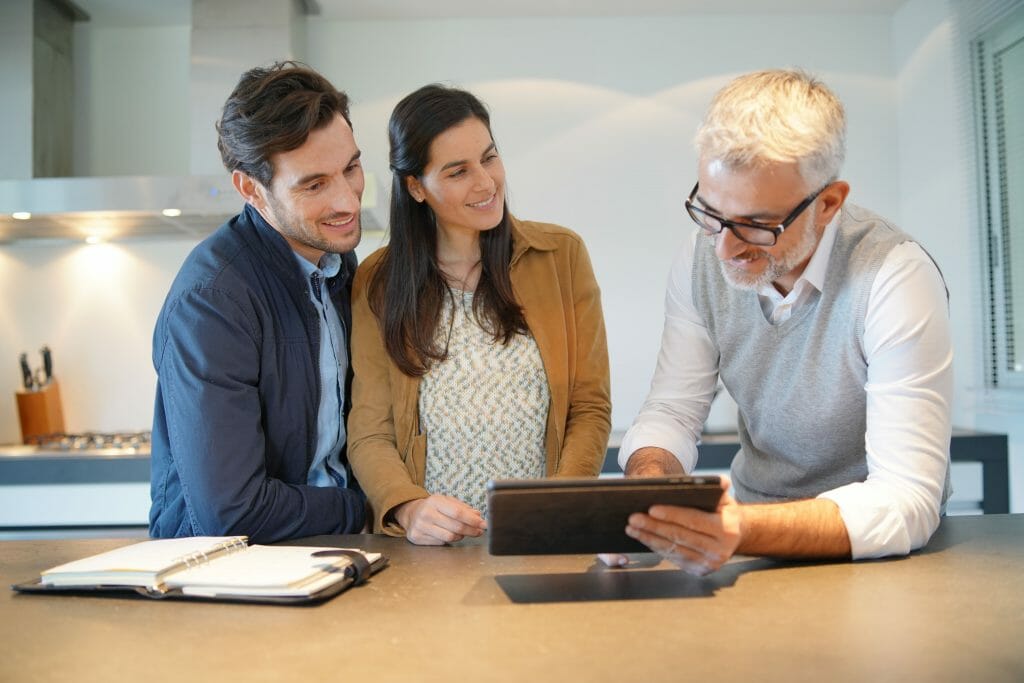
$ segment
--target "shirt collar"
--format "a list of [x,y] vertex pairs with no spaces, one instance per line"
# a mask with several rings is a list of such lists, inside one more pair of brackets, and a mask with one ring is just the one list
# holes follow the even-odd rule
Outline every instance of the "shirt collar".
[[[797,291],[808,285],[813,287],[819,291],[823,290],[828,264],[836,238],[837,228],[841,212],[837,212],[834,218],[825,228],[814,252],[803,272],[794,285],[792,291]],[[771,283],[759,290],[759,294],[772,298],[782,297]]]
[[319,266],[312,263],[297,253],[293,252],[296,259],[306,277],[309,277],[317,271],[326,279],[332,278],[338,274],[341,268],[342,260],[340,255],[336,253],[325,252],[319,262]]

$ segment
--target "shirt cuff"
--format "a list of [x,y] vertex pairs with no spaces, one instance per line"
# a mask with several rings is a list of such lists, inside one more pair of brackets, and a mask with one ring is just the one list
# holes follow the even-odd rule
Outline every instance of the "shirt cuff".
[[913,542],[906,521],[894,501],[892,492],[881,490],[865,482],[855,482],[820,494],[818,498],[832,500],[838,507],[849,537],[852,559],[856,560],[906,554],[927,542],[927,537],[917,543]]
[[697,451],[695,438],[680,431],[678,425],[671,425],[661,424],[655,421],[646,421],[641,424],[634,424],[624,435],[619,449],[618,460],[619,467],[624,471],[630,456],[637,450],[644,447],[657,447],[669,451],[680,463],[686,473],[693,472],[697,462]]

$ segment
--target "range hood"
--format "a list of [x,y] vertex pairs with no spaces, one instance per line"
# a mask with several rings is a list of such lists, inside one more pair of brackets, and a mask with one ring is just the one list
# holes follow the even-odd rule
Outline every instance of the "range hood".
[[[221,165],[212,124],[219,116],[222,103],[242,72],[256,64],[266,64],[279,59],[301,56],[305,46],[305,15],[320,13],[315,0],[191,0],[189,53],[181,57],[189,59],[189,139],[181,141],[190,148],[189,174],[180,176],[64,177],[37,177],[39,166],[33,172],[33,152],[23,146],[24,131],[15,136],[23,160],[6,164],[10,180],[0,180],[0,244],[26,240],[99,241],[174,237],[200,238],[210,233],[242,208],[242,200],[231,184],[230,176]],[[51,87],[47,72],[41,78],[29,43],[15,53],[13,47],[2,53],[18,76],[19,91],[30,92],[34,89]],[[37,42],[54,43],[46,32],[53,22],[40,21],[39,0],[14,0],[0,12],[0,18],[37,32]],[[57,138],[68,124],[46,113],[55,109],[17,100],[16,106],[30,111],[15,123],[31,126],[35,139]],[[91,11],[104,5],[93,0],[45,0],[66,15],[69,6],[76,10],[69,15],[73,21],[89,21]],[[369,172],[363,206],[371,209],[376,203],[376,181]],[[370,211],[363,211],[364,232],[381,229]],[[43,60],[44,71],[52,71],[50,61]],[[58,110],[73,104],[67,101],[57,103]],[[33,29],[33,6],[37,9]]]
[[212,176],[162,177],[152,176],[60,178],[0,181],[0,242],[10,242],[33,239],[102,241],[176,236],[198,238],[210,233],[242,207],[242,200],[231,185],[230,176],[224,174]]
[[[0,181],[0,244],[32,240],[101,242],[175,237],[199,239],[209,234],[242,209],[243,201],[232,185],[230,176],[226,172],[217,175],[54,178]],[[376,206],[376,179],[373,173],[366,171],[361,220],[364,234],[379,232],[383,229],[370,210]]]

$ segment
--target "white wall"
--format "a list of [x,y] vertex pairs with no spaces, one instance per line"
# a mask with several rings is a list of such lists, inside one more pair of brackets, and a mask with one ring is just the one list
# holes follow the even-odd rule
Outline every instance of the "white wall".
[[[950,1],[912,0],[894,16],[694,16],[648,18],[351,22],[309,21],[307,59],[353,96],[353,119],[367,168],[376,174],[380,199],[374,217],[385,224],[388,184],[385,123],[395,101],[416,87],[438,79],[471,89],[491,106],[495,133],[507,164],[512,208],[521,217],[560,222],[582,233],[589,246],[603,291],[613,369],[613,427],[626,428],[646,392],[660,336],[663,287],[671,255],[689,228],[681,202],[694,181],[695,163],[690,140],[710,95],[732,75],[757,68],[798,65],[819,73],[832,85],[848,106],[850,150],[845,175],[854,188],[851,199],[893,218],[930,248],[949,279],[957,356],[956,423],[1011,433],[1016,453],[1022,453],[1019,413],[976,406],[974,393],[982,393],[975,333],[981,318],[971,303],[976,295],[976,238],[970,229],[961,159],[955,143],[961,128],[950,71],[954,53]],[[0,392],[0,443],[19,439],[11,394],[18,382],[16,352],[51,343],[64,388],[69,429],[143,428],[150,420],[154,376],[149,361],[149,334],[164,293],[192,242],[166,241],[103,247],[0,246],[0,358],[8,358],[8,392]],[[158,172],[189,166],[178,155],[187,145],[187,103],[181,101],[187,64],[187,27],[160,29],[107,29],[90,34],[85,69],[98,94],[86,98],[79,124],[88,133],[79,160],[85,174]],[[1024,502],[1019,466],[1013,472],[1015,500]],[[115,72],[128,79],[120,89],[105,82]],[[363,257],[381,241],[372,236],[358,250]],[[160,106],[136,102],[157,98]]]
[[975,338],[981,318],[974,303],[979,295],[980,276],[973,267],[978,262],[980,241],[976,232],[967,228],[970,223],[969,193],[975,190],[964,155],[968,150],[962,129],[970,130],[969,110],[961,111],[954,79],[953,23],[950,3],[943,0],[910,0],[893,18],[894,63],[898,96],[898,130],[900,169],[900,212],[907,226],[919,237],[939,264],[950,286],[950,310],[953,321],[955,374],[959,396],[954,407],[956,424],[972,424],[972,406],[965,399],[968,391],[976,390],[981,366],[980,351]]

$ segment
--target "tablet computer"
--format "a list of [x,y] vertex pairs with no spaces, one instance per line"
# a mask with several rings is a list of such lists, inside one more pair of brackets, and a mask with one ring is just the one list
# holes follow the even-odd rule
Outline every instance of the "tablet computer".
[[626,535],[624,531],[631,513],[647,511],[652,505],[661,504],[694,507],[709,511],[716,510],[722,491],[719,476],[687,477],[654,478],[497,480],[489,482],[487,492],[488,509],[489,551],[495,555],[520,555],[631,552],[652,552],[646,546]]

